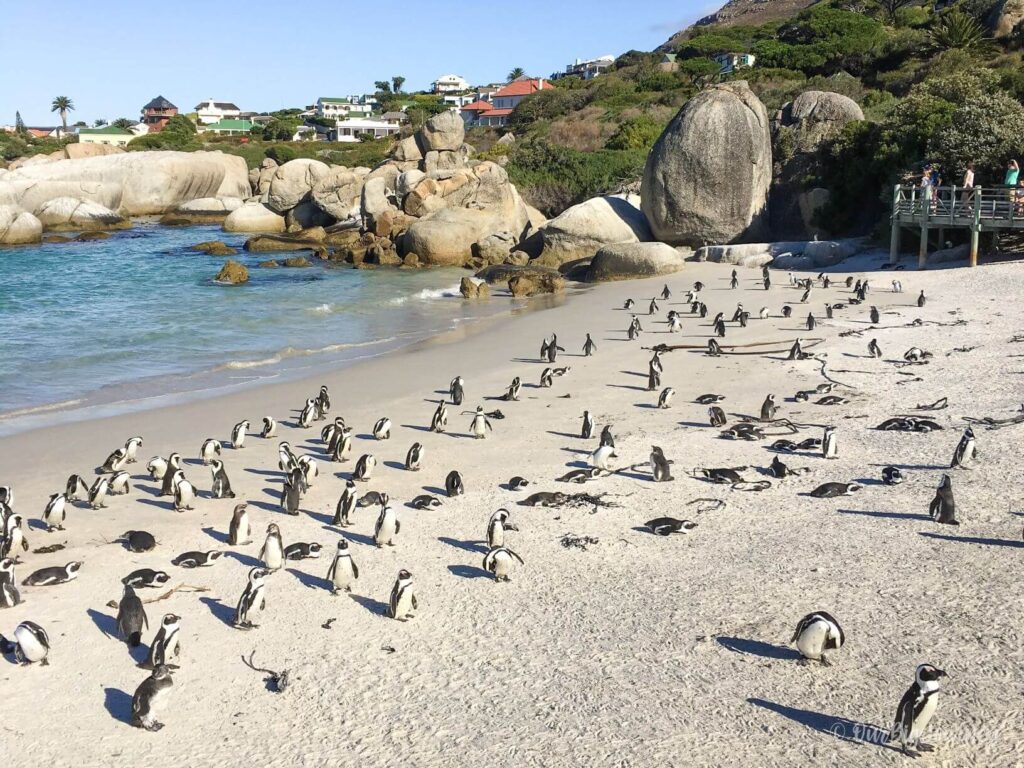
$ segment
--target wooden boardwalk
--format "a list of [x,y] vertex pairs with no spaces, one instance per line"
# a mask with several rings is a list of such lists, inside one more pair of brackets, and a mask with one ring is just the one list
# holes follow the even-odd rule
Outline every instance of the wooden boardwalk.
[[898,261],[902,228],[906,227],[920,229],[919,269],[926,266],[930,232],[937,229],[939,248],[943,247],[944,229],[966,229],[970,231],[970,266],[977,266],[978,244],[980,233],[1015,230],[1024,231],[1024,188],[994,187],[965,189],[954,186],[925,188],[918,186],[895,185],[893,196],[890,263]]

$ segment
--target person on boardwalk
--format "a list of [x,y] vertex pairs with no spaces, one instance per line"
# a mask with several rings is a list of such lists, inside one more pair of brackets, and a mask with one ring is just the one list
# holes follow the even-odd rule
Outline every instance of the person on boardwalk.
[[973,162],[969,162],[966,167],[962,182],[962,192],[960,200],[960,204],[963,209],[959,215],[970,215],[974,212],[971,203],[975,181],[975,166]]

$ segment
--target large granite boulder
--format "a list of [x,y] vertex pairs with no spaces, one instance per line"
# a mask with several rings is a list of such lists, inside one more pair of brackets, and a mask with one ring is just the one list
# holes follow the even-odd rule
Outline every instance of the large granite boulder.
[[684,255],[671,246],[660,242],[649,242],[645,243],[624,243],[608,245],[601,248],[591,262],[588,274],[588,281],[601,282],[633,279],[671,274],[682,270],[684,266]]
[[404,236],[404,248],[406,252],[415,252],[423,264],[439,266],[461,266],[471,257],[473,244],[493,233],[505,229],[505,222],[500,214],[486,210],[463,208],[445,208],[415,222],[409,227]]
[[772,155],[767,110],[744,81],[732,81],[708,88],[687,102],[658,139],[648,157],[642,181],[642,207],[655,238],[671,244],[697,247],[708,244],[738,242],[757,238],[767,226],[767,198],[772,176]]
[[397,142],[391,154],[392,159],[401,162],[417,162],[423,159],[423,154],[415,136],[410,136]]
[[556,276],[523,274],[514,276],[508,280],[508,287],[513,296],[519,298],[545,294],[556,293],[564,291],[566,282],[564,277],[559,274]]
[[266,204],[272,211],[282,214],[309,199],[313,188],[323,179],[331,175],[331,168],[325,163],[313,159],[303,158],[290,161],[276,168],[268,190]]
[[339,167],[331,169],[328,175],[320,179],[311,190],[311,202],[327,214],[338,220],[344,220],[359,215],[359,208],[365,173],[358,173],[348,168]]
[[230,232],[260,232],[275,233],[284,232],[286,228],[285,217],[272,210],[261,202],[247,202],[229,214],[225,219],[223,225],[224,230]]
[[173,212],[161,218],[161,224],[170,225],[185,225],[215,223],[222,223],[229,213],[241,207],[244,202],[241,198],[235,197],[214,198],[208,197],[190,201],[180,206]]
[[45,229],[53,231],[123,229],[131,226],[130,221],[120,216],[104,206],[70,197],[58,197],[44,203],[33,212]]
[[385,213],[397,211],[387,193],[387,186],[386,179],[381,176],[373,177],[371,173],[366,180],[361,191],[360,206],[365,228],[373,229],[376,218]]
[[540,229],[543,239],[543,251],[539,263],[544,266],[557,267],[562,263],[592,256],[603,246],[608,244],[645,242],[653,239],[643,213],[631,200],[620,197],[609,196],[593,198],[569,208],[558,216],[550,220]]
[[155,215],[172,211],[190,200],[205,197],[248,197],[250,193],[247,168],[244,159],[219,152],[155,152],[133,152],[23,166],[0,179],[0,204],[12,203],[24,210],[35,210],[49,200],[59,197],[69,197],[100,204],[123,216]]
[[8,245],[13,244],[25,244],[40,243],[43,229],[42,223],[33,214],[16,209],[12,206],[0,205],[0,244]]
[[1024,27],[1024,0],[1001,0],[992,9],[986,21],[994,36],[999,39],[1005,39],[1019,33]]
[[[464,143],[465,135],[465,123],[458,113],[451,111],[446,111],[429,118],[416,136],[420,149],[424,156],[431,151],[458,151]],[[418,159],[411,156],[409,159]]]
[[87,143],[68,143],[63,148],[63,154],[66,159],[77,159],[118,154],[123,154],[126,150],[120,147],[105,144]]

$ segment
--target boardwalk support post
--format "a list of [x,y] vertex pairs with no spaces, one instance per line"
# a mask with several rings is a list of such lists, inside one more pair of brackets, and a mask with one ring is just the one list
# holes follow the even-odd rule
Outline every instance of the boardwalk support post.
[[901,224],[899,220],[899,212],[898,208],[901,189],[899,184],[894,185],[892,210],[890,250],[889,264],[894,265],[898,262],[899,258],[901,234]]

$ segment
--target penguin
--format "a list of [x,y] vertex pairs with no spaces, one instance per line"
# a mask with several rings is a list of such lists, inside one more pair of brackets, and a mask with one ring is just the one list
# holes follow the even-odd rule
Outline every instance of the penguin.
[[651,316],[655,315],[659,310],[659,306],[657,302],[656,298],[652,298],[651,303],[650,301],[648,315]]
[[623,309],[628,311],[628,310],[632,309],[635,303],[632,298],[627,298],[623,305]]
[[765,274],[762,279],[763,285],[764,290],[766,291],[770,290],[771,286],[771,280],[769,275]]
[[512,491],[519,491],[529,486],[529,481],[522,477],[518,476],[514,476],[507,482],[508,489]]
[[661,298],[666,301],[670,299],[672,294],[667,284],[666,283],[661,294]]
[[902,483],[904,478],[900,469],[894,466],[887,466],[882,469],[881,475],[883,484],[888,485],[896,485]]
[[589,332],[588,334],[587,332],[585,341],[583,347],[583,354],[587,357],[592,356],[597,349],[597,345],[593,341]]
[[278,452],[278,466],[280,471],[286,474],[290,473],[298,464],[298,460],[291,447],[287,441],[283,441],[279,443]]
[[58,584],[66,584],[78,580],[78,573],[82,568],[82,562],[75,560],[65,565],[54,565],[48,568],[41,568],[33,573],[22,583],[27,587],[51,587]]
[[332,583],[332,594],[337,595],[342,591],[352,592],[352,582],[359,578],[359,570],[351,556],[348,542],[342,537],[338,542],[334,558],[328,570],[326,579]]
[[845,642],[844,632],[835,618],[825,611],[817,611],[803,617],[799,622],[790,642],[795,643],[804,663],[810,660],[819,661],[826,666],[831,666],[824,652],[833,650],[838,651]]
[[937,708],[940,678],[948,676],[946,672],[930,664],[922,664],[916,668],[914,681],[902,697],[898,705],[892,730],[891,741],[900,740],[902,753],[913,757],[918,755],[910,747],[919,751],[932,751],[933,747],[920,741]]
[[829,426],[824,428],[821,444],[822,456],[827,459],[834,459],[838,457],[837,440],[834,427]]
[[423,445],[416,441],[410,448],[407,454],[405,462],[405,469],[409,471],[419,471],[421,467],[424,451]]
[[220,551],[212,550],[210,551],[191,551],[185,552],[179,555],[171,561],[173,565],[189,569],[204,567],[210,567],[224,554]]
[[441,500],[434,496],[427,494],[415,496],[409,504],[413,509],[422,510],[433,508],[440,507],[442,503]]
[[570,482],[582,484],[590,480],[596,479],[602,476],[603,471],[595,467],[572,470],[564,475],[556,479],[556,482]]
[[319,473],[318,465],[315,459],[309,455],[303,455],[298,460],[298,467],[301,471],[302,477],[302,492],[304,492],[314,485],[314,481],[318,477]]
[[165,470],[162,476],[162,484],[160,496],[173,496],[173,492],[176,474],[181,468],[181,456],[177,453],[171,453],[168,457],[165,463]]
[[821,485],[812,490],[809,495],[816,498],[832,498],[840,496],[848,496],[862,489],[861,485],[854,482],[849,483],[829,482]]
[[850,401],[838,395],[828,395],[817,400],[815,404],[829,406],[833,406],[846,404]]
[[302,468],[296,467],[289,473],[282,486],[280,501],[280,507],[285,513],[294,516],[298,516],[299,512],[304,484],[304,474]]
[[650,457],[650,463],[652,475],[655,482],[665,482],[674,480],[671,474],[670,464],[664,455],[663,449],[656,446],[652,446]]
[[34,622],[25,620],[14,629],[14,642],[10,642],[0,634],[0,653],[14,653],[17,663],[26,664],[39,663],[43,666],[47,666],[50,644],[48,635],[42,627]]
[[337,503],[334,517],[332,521],[332,525],[346,527],[351,524],[351,518],[354,511],[357,507],[359,499],[359,494],[354,481],[349,479]]
[[628,327],[627,332],[627,338],[629,341],[633,341],[637,339],[639,334],[639,330],[635,322]]
[[718,337],[723,338],[726,336],[726,328],[724,320],[718,319],[714,324],[714,332]]
[[[557,352],[561,351],[565,351],[564,348],[560,347],[557,342],[557,335],[553,333],[550,342],[546,342],[546,358],[549,363],[555,363],[557,358]],[[545,353],[542,346],[542,356],[543,358]]]
[[696,403],[704,405],[710,405],[724,400],[725,396],[714,394],[709,394],[703,394],[694,399]]
[[363,482],[369,481],[377,462],[375,457],[371,454],[365,454],[358,459],[351,479]]
[[264,439],[273,438],[276,434],[277,424],[275,418],[268,416],[262,418],[263,426],[259,436]]
[[721,348],[714,338],[709,338],[708,343],[708,348],[706,354],[712,357],[720,357],[722,353]]
[[66,510],[68,499],[66,493],[57,493],[51,495],[45,507],[42,517],[44,523],[47,531],[52,532],[56,530],[64,530],[64,523],[66,519]]
[[[155,456],[147,463],[147,470],[152,480],[157,481],[164,479],[167,469],[167,462],[163,457]],[[77,478],[80,480],[82,479],[77,475],[72,475],[69,479],[69,486],[73,479]]]
[[522,558],[512,550],[504,546],[498,546],[490,549],[484,557],[483,562],[483,568],[494,576],[496,582],[509,582],[510,578],[509,574],[514,560],[518,560],[520,564],[524,564]]
[[872,325],[877,325],[880,321],[880,314],[876,306],[871,306],[870,308],[869,319]]
[[594,423],[591,414],[589,410],[585,410],[583,416],[583,421],[581,431],[581,439],[591,439],[594,427]]
[[811,288],[810,284],[808,284],[800,300],[801,303],[806,303],[810,296],[811,292]]
[[109,481],[106,477],[102,476],[97,478],[89,490],[88,497],[88,503],[91,509],[99,509],[106,506],[105,501],[108,494],[110,485]]
[[379,441],[389,439],[392,423],[390,418],[382,417],[374,425],[372,432],[374,439]]
[[164,615],[156,635],[150,645],[149,652],[146,662],[142,666],[151,669],[155,669],[162,665],[166,665],[169,669],[176,669],[177,665],[169,664],[170,657],[177,658],[180,654],[180,627],[181,617],[171,613]]
[[700,281],[696,281],[694,284],[693,290],[698,293],[704,288],[704,284]]
[[394,538],[400,531],[400,522],[395,511],[392,507],[384,506],[381,510],[375,523],[374,530],[374,542],[378,548],[382,548],[385,544],[389,546],[394,546]]
[[976,457],[976,445],[975,436],[972,428],[968,426],[962,436],[955,450],[950,466],[951,469],[956,468],[966,468]]
[[170,575],[163,571],[159,571],[147,568],[142,568],[134,571],[121,580],[123,585],[132,587],[133,589],[144,588],[153,588],[161,586],[170,581]]
[[517,375],[513,380],[506,392],[501,399],[508,401],[518,401],[521,387],[521,379]]
[[659,372],[652,366],[649,371],[649,376],[647,390],[652,392],[661,387],[661,377]]
[[15,567],[15,563],[13,559],[6,557],[0,558],[0,608],[11,608],[16,606],[21,603],[21,597],[16,582]]
[[670,517],[659,517],[646,522],[645,525],[653,534],[661,536],[668,536],[673,533],[685,533],[697,527],[697,523],[687,520],[680,520]]
[[235,628],[247,630],[259,627],[250,620],[250,613],[255,610],[264,610],[266,606],[266,586],[265,581],[270,572],[265,568],[255,567],[250,570],[246,586],[239,599],[233,624]]
[[710,425],[713,427],[719,427],[724,426],[727,422],[726,415],[723,409],[718,406],[710,406],[708,412]]
[[233,546],[239,546],[251,544],[251,529],[249,517],[247,510],[247,503],[241,503],[236,505],[233,511],[229,529],[228,543]]
[[809,313],[807,317],[806,323],[806,327],[808,331],[813,331],[816,326],[816,320],[813,313]]
[[127,463],[132,464],[137,463],[137,455],[138,451],[143,445],[143,438],[140,436],[134,436],[125,441],[124,450],[127,461]]
[[328,446],[328,454],[332,462],[345,462],[350,455],[352,450],[352,430],[343,427],[334,431]]
[[670,313],[668,320],[669,328],[669,333],[675,333],[682,330],[682,321],[680,316],[675,313]]
[[156,720],[156,716],[169,695],[167,690],[173,686],[173,681],[170,670],[166,665],[160,665],[155,668],[149,677],[145,679],[135,692],[132,701],[131,725],[153,732],[158,731],[164,727],[163,723]]
[[894,293],[902,293],[902,286],[901,281],[897,280],[892,280],[892,289]]
[[792,313],[792,308],[788,305],[784,305],[781,310],[782,314],[782,317],[787,319],[791,317]]
[[762,307],[759,312],[759,318],[762,320],[768,319],[770,315],[768,307]]
[[469,429],[472,435],[477,439],[485,439],[488,430],[494,431],[489,419],[484,414],[482,406],[477,406],[476,412],[470,425]]
[[488,522],[486,535],[488,546],[491,549],[504,546],[505,542],[505,532],[510,530],[514,531],[518,531],[517,527],[509,521],[510,514],[507,509],[501,508],[492,514]]
[[294,561],[308,559],[319,559],[322,549],[322,545],[315,542],[308,543],[302,542],[297,542],[288,545],[284,551],[284,559]]
[[788,466],[781,461],[776,454],[773,458],[771,465],[769,466],[768,473],[772,476],[778,479],[782,479],[792,474]]
[[848,275],[845,281],[845,287],[850,288],[853,284],[854,279],[852,275]]
[[436,433],[443,433],[448,421],[447,416],[447,409],[444,401],[440,400],[432,418],[430,430]]
[[917,300],[917,306],[922,309],[926,304],[926,300],[925,291],[921,290],[920,294]]
[[[180,512],[193,509],[192,503],[196,497],[196,488],[185,477],[183,471],[179,470],[175,473],[176,481],[173,487],[174,495],[174,499],[173,504],[175,511]],[[226,474],[224,479],[226,482]]]
[[413,617],[412,611],[416,610],[418,606],[414,591],[411,573],[402,568],[398,574],[390,595],[389,604],[389,614],[391,618],[403,621]]
[[328,387],[326,385],[322,385],[316,398],[319,410],[320,410],[321,414],[326,414],[331,408],[331,401]]
[[738,288],[738,277],[734,269],[732,275],[730,279],[730,289],[734,289]]
[[231,432],[231,436],[232,448],[238,450],[244,448],[244,443],[250,424],[249,420],[244,420],[234,425]]
[[615,447],[615,442],[613,434],[611,430],[611,425],[605,425],[602,430],[600,437],[600,446],[607,446],[613,448]]
[[125,541],[127,549],[132,552],[141,553],[152,551],[156,546],[156,541],[152,534],[148,532],[140,530],[129,530],[124,533],[122,537]]
[[457,470],[453,470],[446,476],[445,483],[446,492],[449,497],[453,497],[465,494],[465,486],[461,475]]
[[131,586],[125,585],[119,606],[116,621],[119,633],[131,648],[141,645],[141,638],[143,627],[148,628],[148,621],[142,601]]
[[20,515],[10,514],[4,522],[3,537],[0,541],[0,557],[13,557],[16,562],[18,558],[18,550],[28,551],[29,545],[22,529],[22,519]]
[[950,475],[943,475],[934,498],[929,507],[929,514],[938,523],[958,526],[960,522],[956,521],[956,510]]
[[235,494],[233,491],[222,461],[216,459],[211,462],[211,469],[213,480],[211,494],[214,499],[230,498],[235,498]]
[[600,445],[590,456],[591,464],[599,469],[609,471],[613,471],[610,465],[610,459],[617,458],[614,447],[607,445]]
[[552,369],[548,367],[543,370],[540,377],[539,386],[542,388],[550,388],[553,384],[553,378]]
[[774,420],[778,409],[775,403],[775,398],[773,394],[768,394],[761,407],[760,414],[760,420],[765,422]]
[[204,465],[210,465],[215,458],[220,455],[222,448],[220,441],[213,438],[208,438],[203,443],[200,450],[200,457]]
[[267,526],[267,536],[258,556],[260,560],[269,571],[277,571],[283,566],[284,560],[284,547],[280,530],[276,524],[272,523]]
[[456,376],[450,383],[449,391],[450,397],[454,405],[458,406],[462,404],[464,397],[464,379],[460,376]]
[[882,352],[878,343],[876,339],[871,339],[868,345],[868,352],[869,356],[876,358],[882,358]]
[[123,469],[129,463],[126,451],[122,448],[117,448],[109,455],[97,473],[114,473]]
[[674,397],[675,391],[672,387],[665,387],[660,394],[658,401],[658,409],[669,409],[672,398]]
[[71,474],[67,480],[65,488],[65,495],[68,502],[73,502],[88,499],[88,486],[82,477],[77,474]]
[[835,306],[829,303],[825,303],[826,318],[830,320],[834,318],[834,314]]

